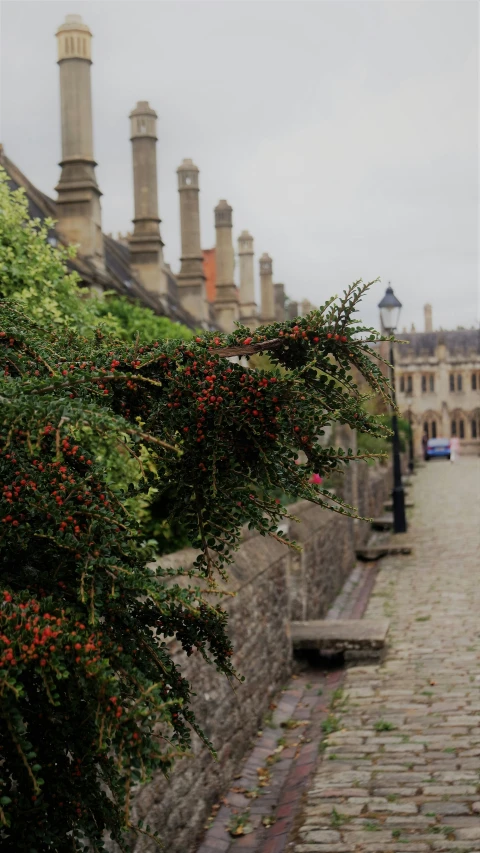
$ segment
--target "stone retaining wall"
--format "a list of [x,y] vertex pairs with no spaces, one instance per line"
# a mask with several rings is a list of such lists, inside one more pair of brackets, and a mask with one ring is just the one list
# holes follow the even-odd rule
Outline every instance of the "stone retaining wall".
[[[196,690],[194,708],[198,721],[217,750],[218,761],[214,760],[195,738],[193,757],[180,760],[168,782],[159,774],[136,794],[134,816],[159,831],[170,853],[189,853],[195,849],[211,807],[228,788],[243,757],[252,744],[259,726],[274,696],[283,686],[290,673],[292,657],[289,629],[290,619],[310,619],[323,617],[355,563],[355,547],[368,537],[369,524],[323,510],[302,500],[289,508],[300,521],[291,523],[290,535],[304,547],[300,555],[272,539],[250,534],[242,544],[230,569],[227,591],[237,593],[234,597],[226,596],[222,603],[229,615],[229,632],[235,648],[234,666],[245,678],[245,682],[232,685],[194,653],[188,659],[178,647],[173,646],[174,658]],[[361,514],[380,515],[390,487],[390,470],[358,463],[349,469],[345,479],[345,492],[357,499]],[[193,562],[195,554],[190,548],[161,559],[173,567],[185,567]],[[149,853],[158,848],[143,835],[135,841],[135,853]]]

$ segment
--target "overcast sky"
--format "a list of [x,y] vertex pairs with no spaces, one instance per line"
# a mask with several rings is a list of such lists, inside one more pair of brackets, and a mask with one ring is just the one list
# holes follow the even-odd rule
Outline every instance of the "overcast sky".
[[214,246],[213,208],[221,197],[233,205],[234,241],[244,228],[255,237],[256,265],[261,252],[268,251],[274,260],[274,280],[284,282],[290,297],[320,303],[355,279],[383,279],[366,301],[362,315],[368,323],[377,324],[376,306],[389,279],[404,307],[400,324],[423,329],[423,304],[431,301],[435,327],[471,326],[478,319],[478,5],[474,0],[373,2],[332,0],[328,2],[223,0],[216,2],[85,0],[9,0],[1,3],[1,136],[6,152],[37,186],[52,196],[59,175],[60,145],[59,83],[54,32],[68,13],[80,13],[94,34],[92,73],[95,153],[105,232],[128,231],[134,213],[128,114],[138,100],[148,100],[158,113],[159,205],[166,260],[178,272],[180,249],[179,216],[176,169],[183,158],[192,157],[200,169],[202,246]]

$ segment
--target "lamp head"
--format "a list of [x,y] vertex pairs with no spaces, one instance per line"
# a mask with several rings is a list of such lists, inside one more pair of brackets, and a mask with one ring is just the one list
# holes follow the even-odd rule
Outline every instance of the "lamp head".
[[402,307],[401,303],[395,296],[392,288],[389,284],[383,297],[378,306],[380,313],[383,329],[388,333],[393,333],[398,326],[400,311]]

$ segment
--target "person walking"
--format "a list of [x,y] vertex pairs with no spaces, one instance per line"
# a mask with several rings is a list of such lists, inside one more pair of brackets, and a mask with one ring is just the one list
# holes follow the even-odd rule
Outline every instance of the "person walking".
[[455,462],[459,455],[460,445],[459,440],[455,435],[450,442],[450,459],[451,463]]

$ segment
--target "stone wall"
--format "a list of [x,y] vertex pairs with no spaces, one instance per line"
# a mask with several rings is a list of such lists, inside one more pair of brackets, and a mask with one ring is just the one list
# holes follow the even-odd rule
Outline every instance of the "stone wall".
[[[214,760],[198,740],[194,740],[193,757],[180,759],[168,783],[160,774],[138,791],[135,800],[135,816],[159,831],[170,853],[189,853],[195,849],[211,807],[228,788],[245,754],[253,742],[260,723],[276,693],[282,688],[291,670],[292,656],[289,632],[289,619],[311,619],[323,617],[355,563],[355,543],[364,541],[368,535],[369,524],[327,511],[301,500],[289,508],[300,522],[291,522],[290,535],[303,546],[302,553],[293,552],[273,539],[251,534],[246,537],[236,556],[226,588],[236,596],[226,596],[222,603],[229,615],[229,632],[235,648],[234,666],[246,678],[243,683],[230,684],[200,657],[193,653],[188,659],[178,647],[172,646],[175,659],[197,692],[193,705],[199,723],[217,750],[218,761]],[[357,497],[362,514],[380,514],[390,486],[390,469],[356,463],[347,472],[343,491]],[[189,566],[196,555],[190,548],[161,560],[173,567]],[[149,853],[158,848],[143,835],[135,841],[135,853]]]

